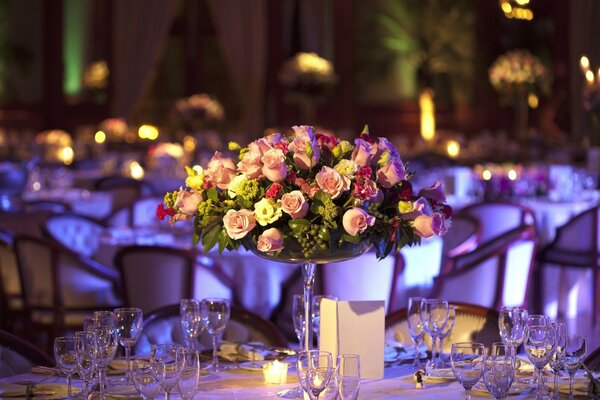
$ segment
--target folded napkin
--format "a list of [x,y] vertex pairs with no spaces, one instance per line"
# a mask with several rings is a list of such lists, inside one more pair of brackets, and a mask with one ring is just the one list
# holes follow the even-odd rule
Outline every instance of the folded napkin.
[[261,361],[278,354],[265,348],[264,344],[259,342],[242,343],[228,342],[223,342],[220,347],[218,354],[220,356],[231,361]]
[[[386,342],[384,349],[384,362],[396,362],[400,361],[413,360],[415,357],[416,350],[414,345],[408,345],[393,341]],[[419,347],[419,351],[418,358],[427,358],[427,345],[423,343]]]
[[[34,395],[37,396],[47,396],[55,398],[67,397],[68,393],[68,388],[66,384],[48,383],[40,383],[28,385],[8,382],[0,382],[0,397],[29,397]],[[80,393],[80,389],[72,386],[72,394]]]

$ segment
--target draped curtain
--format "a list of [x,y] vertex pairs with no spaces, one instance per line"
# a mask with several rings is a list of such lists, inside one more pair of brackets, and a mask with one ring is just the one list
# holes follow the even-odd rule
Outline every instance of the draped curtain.
[[333,28],[332,5],[330,0],[299,0],[299,14],[301,43],[303,51],[313,52],[333,62],[333,47],[332,32]]
[[238,93],[242,108],[242,128],[245,134],[255,136],[264,130],[264,104],[267,58],[267,0],[208,0],[208,2],[217,34],[217,38],[232,80],[234,87]]
[[150,74],[157,62],[177,9],[177,0],[120,0],[114,2],[113,31],[113,41],[114,57],[112,71],[114,86],[112,98],[112,116],[117,117],[129,117],[138,101],[143,95],[150,80]]

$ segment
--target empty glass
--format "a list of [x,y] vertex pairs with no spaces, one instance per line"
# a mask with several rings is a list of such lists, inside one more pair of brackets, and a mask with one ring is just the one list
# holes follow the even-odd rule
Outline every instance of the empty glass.
[[549,364],[554,374],[553,399],[559,399],[558,382],[558,376],[560,372],[564,370],[564,364],[566,352],[567,338],[568,337],[566,324],[557,322],[551,324],[555,331],[556,338],[555,349],[549,360]]
[[435,369],[437,365],[437,339],[447,323],[448,315],[448,302],[444,300],[434,299],[426,299],[424,302],[420,310],[420,314],[423,325],[426,332],[429,333],[432,339],[432,357],[430,365],[431,369]]
[[556,337],[554,328],[549,325],[531,325],[526,327],[525,332],[524,348],[529,360],[535,366],[537,381],[537,398],[540,399],[543,397],[544,389],[544,385],[542,375],[542,371],[545,366],[549,362],[550,358],[554,351],[555,347],[555,339]]
[[339,399],[342,400],[357,400],[360,388],[360,358],[358,354],[342,354],[337,357],[337,377],[336,375]]
[[335,301],[339,300],[337,296],[329,295],[316,295],[318,296],[313,296],[311,309],[312,313],[311,317],[312,319],[312,328],[315,333],[317,337],[317,343],[320,343],[320,306],[323,299],[335,300]]
[[328,387],[333,373],[333,363],[331,353],[325,351],[311,350],[298,353],[297,370],[298,378],[302,387],[308,394],[311,400],[319,399],[320,394]]
[[86,331],[79,331],[75,333],[76,345],[76,351],[77,369],[80,377],[84,383],[84,399],[89,399],[89,383],[92,379],[96,371],[96,360],[97,342],[96,333],[92,330],[88,330]]
[[57,337],[54,341],[54,357],[62,373],[64,373],[67,379],[68,391],[68,398],[72,397],[72,375],[77,371],[76,344],[76,337]]
[[497,342],[492,344],[489,355],[485,357],[483,373],[483,377],[485,385],[489,392],[497,399],[505,399],[508,393],[515,376],[515,360],[513,347],[509,344]]
[[503,343],[507,344],[513,347],[514,354],[516,355],[519,346],[523,343],[525,326],[527,322],[528,314],[527,310],[521,308],[511,307],[502,307],[499,312],[499,318],[498,322],[499,326],[499,333]]
[[144,400],[152,400],[159,394],[161,387],[161,382],[164,378],[164,369],[158,368],[156,371],[151,362],[140,359],[134,359],[132,363],[132,380],[137,391]]
[[155,373],[159,377],[161,386],[165,393],[166,400],[170,400],[170,391],[176,386],[182,369],[184,364],[184,354],[182,350],[182,347],[176,344],[156,344],[151,346],[150,361]]
[[217,343],[218,336],[225,330],[230,316],[230,300],[219,298],[208,298],[201,301],[201,310],[202,322],[203,326],[212,337],[213,355],[213,360],[210,369],[214,372],[222,371],[228,369],[224,366],[219,366],[217,351],[218,350]]
[[182,351],[184,356],[183,365],[177,384],[179,393],[183,400],[191,400],[195,396],[200,375],[200,353],[197,351],[189,349],[183,349]]
[[550,324],[549,318],[547,316],[543,315],[536,314],[532,314],[527,317],[526,326],[546,326]]
[[136,344],[141,334],[143,326],[143,314],[141,309],[137,308],[116,308],[114,312],[116,331],[120,344],[124,347],[126,360],[126,370],[125,374],[126,380],[131,380],[131,372],[130,363],[131,347]]
[[444,347],[443,343],[445,338],[449,336],[455,324],[456,320],[456,310],[455,305],[449,303],[448,308],[448,318],[446,323],[439,336],[439,362],[438,367],[443,368],[447,367],[446,362],[444,359]]
[[293,323],[295,332],[301,347],[304,343],[305,331],[305,326],[304,322],[305,316],[303,296],[298,294],[293,296],[292,311]]
[[478,382],[482,375],[484,364],[484,345],[480,343],[462,342],[452,344],[450,359],[453,372],[456,378],[466,391],[466,399],[470,400],[472,387]]
[[96,311],[94,314],[94,322],[93,329],[96,334],[97,340],[97,347],[96,362],[98,370],[99,378],[100,397],[104,399],[104,393],[106,389],[107,385],[106,370],[111,361],[113,360],[117,350],[118,345],[118,341],[115,328],[115,323],[114,314],[109,311]]
[[182,299],[180,302],[180,322],[186,341],[186,346],[191,349],[196,350],[196,341],[202,329],[201,304],[199,300],[193,299]]
[[425,299],[420,297],[410,297],[408,301],[407,318],[408,325],[411,337],[415,344],[415,356],[413,365],[418,368],[420,367],[419,348],[425,332],[420,312]]
[[587,342],[585,337],[581,336],[573,336],[567,338],[566,350],[564,362],[565,368],[569,375],[569,399],[573,399],[573,385],[574,375],[580,367],[587,350]]

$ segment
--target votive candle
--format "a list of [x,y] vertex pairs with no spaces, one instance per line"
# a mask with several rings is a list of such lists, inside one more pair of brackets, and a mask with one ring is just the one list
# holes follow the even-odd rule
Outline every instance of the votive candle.
[[288,364],[284,362],[280,362],[276,360],[272,362],[268,362],[263,365],[263,374],[265,383],[270,384],[284,384],[287,382],[287,378]]

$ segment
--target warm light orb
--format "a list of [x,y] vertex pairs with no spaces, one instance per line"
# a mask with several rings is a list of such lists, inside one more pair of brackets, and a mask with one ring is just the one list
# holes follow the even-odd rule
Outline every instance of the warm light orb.
[[33,191],[39,191],[41,188],[41,183],[38,181],[36,181],[32,183],[32,187]]
[[142,139],[155,140],[158,138],[159,132],[157,127],[152,125],[144,124],[139,127],[138,132],[138,136]]
[[533,93],[529,93],[527,101],[530,108],[535,109],[538,107],[539,103],[539,99],[537,95]]
[[105,142],[106,138],[106,133],[101,130],[100,130],[95,133],[94,139],[96,143],[101,144]]
[[133,179],[140,180],[144,178],[144,169],[138,162],[134,161],[130,163],[130,175]]
[[590,64],[589,60],[587,56],[583,55],[580,60],[580,66],[584,69],[589,69],[590,65]]
[[430,90],[425,90],[421,92],[419,99],[419,104],[421,115],[421,135],[425,141],[431,141],[435,136],[435,108],[433,100],[433,92]]
[[460,151],[460,144],[457,142],[453,140],[449,140],[447,144],[447,151],[448,155],[452,158],[456,158],[459,155]]
[[595,78],[594,79],[594,74],[591,70],[587,70],[585,74],[585,77],[588,82],[593,83]]
[[522,6],[529,4],[529,0],[515,0],[517,4],[521,5]]
[[508,1],[503,1],[501,4],[502,11],[506,14],[510,14],[512,11],[512,7]]
[[517,173],[514,169],[510,169],[507,174],[509,180],[513,181],[517,179]]
[[482,178],[487,181],[488,181],[492,178],[492,174],[491,171],[486,169],[482,173]]
[[184,137],[183,142],[183,146],[185,151],[188,152],[193,152],[196,148],[197,142],[195,138],[191,136],[188,135]]
[[69,165],[72,164],[74,157],[74,152],[72,148],[67,146],[67,147],[62,148],[59,153],[59,158],[65,165]]

